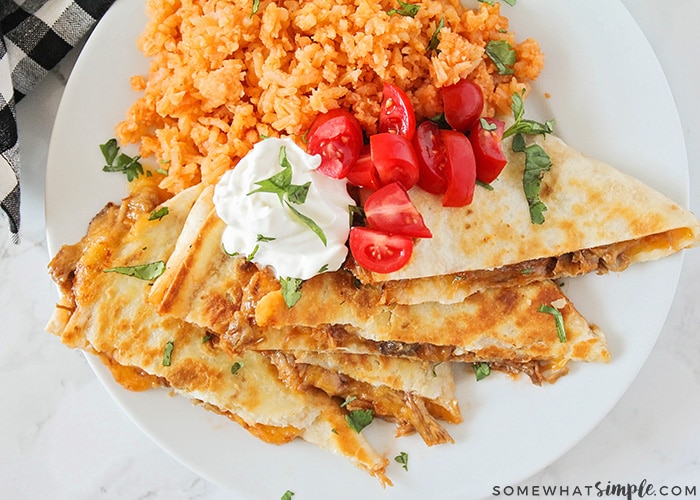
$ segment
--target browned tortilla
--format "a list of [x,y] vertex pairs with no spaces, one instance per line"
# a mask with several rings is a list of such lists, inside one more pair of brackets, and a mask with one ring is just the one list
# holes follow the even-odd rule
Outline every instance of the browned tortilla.
[[[160,384],[238,422],[255,435],[269,442],[282,443],[299,437],[347,458],[385,483],[390,483],[384,473],[388,461],[372,448],[365,438],[347,425],[344,410],[325,393],[312,387],[294,388],[280,381],[276,368],[264,353],[249,351],[232,356],[205,339],[209,331],[171,316],[162,316],[146,301],[152,282],[104,270],[118,266],[130,266],[168,259],[187,216],[201,189],[191,188],[166,201],[161,200],[157,191],[141,190],[138,195],[126,199],[121,206],[109,205],[93,220],[86,236],[76,245],[62,247],[49,266],[61,288],[62,298],[47,329],[68,345],[96,354],[114,370],[116,381],[132,380],[137,372],[152,383],[142,384],[141,388]],[[161,220],[149,220],[149,212],[161,203],[170,210]],[[125,370],[133,373],[125,378]]]
[[411,260],[405,267],[391,274],[371,273],[356,266],[352,269],[366,283],[386,282],[387,300],[406,303],[426,301],[456,302],[473,291],[504,283],[510,285],[539,279],[578,275],[590,272],[621,271],[631,264],[660,258],[698,244],[700,240],[700,223],[694,215],[652,188],[604,163],[584,156],[553,135],[533,140],[545,149],[552,161],[551,171],[544,173],[540,197],[547,207],[544,224],[533,224],[522,188],[524,154],[512,152],[509,141],[503,143],[509,162],[500,177],[492,183],[493,191],[477,186],[472,204],[461,208],[443,208],[437,197],[417,188],[410,190],[411,198],[433,234],[431,239],[417,239]]

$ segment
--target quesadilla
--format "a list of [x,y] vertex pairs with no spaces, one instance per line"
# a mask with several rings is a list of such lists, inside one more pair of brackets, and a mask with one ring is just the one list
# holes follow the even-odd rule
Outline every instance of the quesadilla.
[[[429,364],[416,360],[390,358],[377,353],[358,352],[353,356],[337,351],[317,352],[312,362],[308,352],[295,354],[283,346],[262,350],[254,347],[268,332],[248,323],[257,300],[269,291],[279,289],[279,281],[266,269],[261,269],[242,257],[226,255],[221,246],[221,235],[225,226],[213,210],[211,188],[206,188],[190,212],[164,272],[154,283],[148,300],[156,306],[160,314],[190,322],[220,336],[222,348],[234,356],[249,349],[265,353],[278,360],[278,367],[286,369],[285,373],[301,372],[302,366],[291,366],[301,356],[300,365],[314,365],[313,369],[304,366],[303,372],[309,376],[303,386],[314,386],[310,377],[311,372],[324,374],[314,378],[316,385],[331,379],[343,378],[343,384],[324,385],[323,389],[328,395],[344,398],[351,396],[372,407],[377,415],[397,422],[401,434],[417,430],[428,444],[451,442],[449,435],[435,420],[434,416],[454,423],[462,420],[454,392],[454,379],[446,366],[439,377],[434,376]],[[386,383],[396,379],[396,373],[400,373],[406,383],[402,385]],[[288,376],[284,381],[302,386],[299,375],[294,379]],[[436,387],[440,387],[441,398],[436,397]]]
[[[299,437],[347,458],[379,479],[382,484],[391,484],[384,472],[389,461],[375,451],[362,435],[349,427],[345,419],[347,413],[328,395],[314,388],[294,389],[283,383],[277,375],[277,369],[263,353],[250,351],[233,358],[209,340],[207,330],[170,316],[161,316],[146,300],[153,280],[159,272],[151,273],[141,266],[147,263],[157,268],[169,257],[179,233],[201,189],[191,188],[166,201],[158,189],[141,186],[137,194],[124,200],[121,206],[110,204],[94,218],[85,237],[76,245],[64,246],[50,264],[51,271],[63,295],[47,328],[68,345],[96,354],[112,369],[116,380],[133,389],[164,386],[236,421],[256,436],[268,442],[279,444]],[[161,214],[166,206],[168,213],[159,219],[149,216],[156,212]],[[127,383],[140,377],[144,383]]]
[[278,375],[290,387],[303,389],[310,386],[320,389],[330,396],[343,398],[345,408],[351,411],[362,410],[371,410],[374,415],[397,424],[397,436],[417,432],[428,446],[455,442],[450,435],[437,419],[460,424],[462,418],[454,392],[455,386],[450,363],[437,364],[390,357],[342,353],[293,352],[280,350],[266,353],[278,369]]
[[472,204],[461,208],[443,208],[433,195],[416,188],[410,191],[411,199],[434,236],[416,241],[411,259],[405,267],[388,275],[369,272],[356,265],[349,266],[363,283],[382,284],[386,302],[412,303],[429,301],[458,302],[474,291],[495,286],[514,286],[538,280],[575,276],[591,272],[620,272],[632,264],[657,259],[696,245],[700,242],[700,222],[694,215],[652,188],[604,163],[584,156],[555,136],[547,135],[531,139],[546,151],[551,159],[551,170],[544,175],[539,196],[547,208],[543,224],[532,224],[523,188],[524,154],[512,152],[510,139],[503,142],[503,150],[508,159],[508,164],[489,190],[477,187]]
[[[423,356],[438,355],[432,361],[486,362],[513,372],[534,373],[534,381],[546,380],[552,382],[567,371],[569,361],[608,362],[610,357],[602,331],[594,325],[589,324],[566,297],[556,283],[543,281],[520,287],[493,288],[474,293],[461,302],[450,304],[427,302],[419,304],[378,304],[371,306],[360,300],[354,300],[346,293],[341,299],[340,290],[348,288],[337,285],[339,275],[328,275],[325,280],[310,281],[305,284],[301,298],[294,307],[288,308],[280,291],[271,292],[260,300],[256,309],[256,322],[263,327],[342,325],[346,331],[367,340],[397,346],[396,352],[411,351],[411,346],[423,346]],[[553,308],[561,318],[561,329],[551,314]],[[328,303],[334,307],[309,307],[313,303]]]
[[[324,353],[327,357],[340,353],[384,355],[435,363],[447,361],[486,362],[510,372],[525,372],[536,382],[553,381],[566,372],[570,360],[609,361],[609,355],[602,333],[582,317],[555,283],[548,281],[537,282],[528,286],[485,290],[459,303],[443,304],[436,302],[408,305],[382,303],[380,287],[359,284],[351,273],[344,271],[322,273],[304,282],[301,289],[301,298],[292,308],[286,304],[279,283],[268,269],[259,269],[244,257],[226,255],[221,248],[221,235],[225,226],[215,213],[210,191],[205,190],[197,203],[203,210],[193,210],[185,225],[165,272],[154,285],[149,299],[160,311],[197,324],[217,333],[231,348]],[[543,306],[552,307],[556,306],[567,332],[567,342],[562,342],[553,316],[538,311]],[[342,332],[344,345],[329,343],[328,331]],[[209,207],[209,214],[204,217],[205,207]]]

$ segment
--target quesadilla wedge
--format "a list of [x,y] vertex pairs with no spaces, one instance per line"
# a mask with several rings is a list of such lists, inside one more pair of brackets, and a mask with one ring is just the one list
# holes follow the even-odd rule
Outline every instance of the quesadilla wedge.
[[[220,345],[234,356],[249,349],[259,351],[254,345],[266,336],[265,331],[248,323],[253,314],[252,308],[259,298],[270,291],[279,289],[279,283],[267,269],[260,270],[244,257],[226,255],[221,248],[221,235],[224,225],[213,210],[211,188],[206,188],[192,208],[163,274],[154,282],[149,299],[161,314],[196,324],[220,336]],[[323,385],[326,394],[344,398],[351,395],[375,409],[376,414],[397,422],[401,433],[416,429],[428,444],[450,442],[451,438],[434,420],[433,415],[451,422],[461,421],[451,371],[445,368],[440,377],[433,377],[428,364],[416,359],[399,359],[375,353],[358,353],[354,356],[338,351],[317,352],[312,363],[307,350],[294,356],[283,345],[278,349],[264,349],[288,373],[302,369],[293,365],[301,355],[303,364],[316,366],[303,371],[308,375],[305,386],[312,386],[310,374],[323,372],[324,376],[314,378],[317,384],[333,379],[343,379],[343,384]],[[410,383],[387,385],[387,380],[396,380],[397,373]],[[286,382],[299,386],[299,378],[283,377]],[[442,397],[436,397],[439,386]],[[430,385],[424,382],[431,376]],[[273,353],[284,349],[284,354]],[[363,397],[357,396],[361,389]]]
[[[277,368],[280,378],[292,387],[302,390],[308,386],[320,389],[330,396],[341,397],[344,401],[343,406],[349,410],[371,410],[374,415],[396,423],[398,436],[417,432],[428,446],[455,442],[436,419],[440,419],[452,423],[460,423],[462,418],[454,392],[455,388],[451,365],[420,362],[406,359],[358,354],[272,351],[267,353]],[[426,392],[433,397],[425,397]]]
[[[558,285],[550,281],[536,282],[526,286],[494,288],[475,293],[458,303],[446,304],[431,302],[410,305],[400,304],[382,304],[370,305],[360,300],[353,300],[349,291],[353,277],[330,273],[323,280],[309,280],[302,289],[302,297],[292,308],[286,306],[281,291],[269,293],[259,301],[256,310],[256,323],[264,327],[340,325],[348,332],[371,341],[397,346],[396,351],[401,352],[403,346],[410,353],[412,345],[430,346],[436,349],[424,348],[426,355],[433,353],[453,361],[488,362],[512,371],[529,371],[534,361],[543,380],[554,381],[568,370],[568,361],[608,362],[610,357],[602,332],[594,325],[590,325],[563,293]],[[333,304],[333,307],[310,307],[314,304]],[[557,327],[557,320],[551,313],[560,317],[562,328]],[[342,286],[337,282],[343,279],[349,282]]]
[[472,204],[461,208],[443,208],[436,197],[417,188],[410,190],[411,199],[434,236],[416,241],[411,259],[405,267],[390,274],[370,273],[356,264],[349,266],[363,283],[383,284],[385,302],[413,303],[430,301],[457,302],[474,291],[495,286],[513,286],[537,280],[576,276],[591,272],[620,272],[632,264],[657,259],[696,245],[700,242],[700,222],[694,215],[652,188],[604,163],[584,156],[555,136],[547,135],[530,139],[545,150],[551,159],[551,170],[544,173],[539,197],[546,206],[543,224],[533,224],[523,189],[525,154],[513,152],[510,138],[502,143],[509,163],[488,190],[477,186]]
[[[258,350],[337,352],[390,355],[436,363],[446,361],[489,362],[508,371],[528,373],[535,382],[553,381],[564,373],[570,360],[608,361],[609,355],[602,333],[586,321],[562,293],[560,287],[550,281],[535,282],[529,286],[487,290],[455,305],[432,302],[412,305],[384,304],[381,299],[381,288],[373,285],[362,285],[347,271],[323,273],[303,282],[300,301],[291,308],[285,302],[279,283],[267,269],[260,270],[244,257],[226,255],[221,248],[221,235],[225,226],[215,213],[210,191],[205,190],[185,225],[164,273],[154,284],[149,299],[162,314],[172,315],[216,332],[230,347]],[[554,318],[538,310],[543,305],[551,307],[558,304],[567,332],[567,342],[560,342]],[[333,330],[343,334],[345,345],[332,347],[327,332]]]
[[[145,382],[124,384],[132,389],[163,386],[237,422],[256,436],[268,442],[280,444],[298,437],[345,457],[380,480],[381,484],[391,484],[384,473],[389,461],[375,451],[362,435],[349,427],[345,419],[346,413],[337,402],[321,391],[312,388],[293,390],[279,379],[276,368],[265,354],[251,351],[234,358],[207,340],[209,331],[169,316],[162,316],[146,301],[152,282],[158,273],[149,274],[140,266],[145,263],[164,263],[172,251],[177,237],[201,189],[191,188],[166,201],[159,190],[142,187],[135,196],[125,199],[121,206],[109,205],[93,219],[86,236],[76,245],[64,246],[50,264],[50,269],[62,292],[61,300],[47,328],[69,346],[83,349],[99,356],[113,372],[118,383],[140,378]],[[168,207],[167,215],[153,221],[149,215],[153,209]]]

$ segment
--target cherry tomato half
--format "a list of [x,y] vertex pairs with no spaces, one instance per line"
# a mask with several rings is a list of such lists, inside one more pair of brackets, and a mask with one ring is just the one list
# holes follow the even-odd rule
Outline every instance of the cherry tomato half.
[[481,118],[475,122],[470,131],[469,139],[472,145],[476,162],[476,175],[477,179],[485,183],[490,183],[498,177],[508,161],[501,147],[501,142],[505,125],[503,121],[489,118]]
[[372,228],[394,234],[399,234],[411,237],[430,238],[432,234],[424,222],[423,218],[410,199],[408,193],[400,184],[395,182],[387,185],[374,192],[364,201],[364,210],[368,226]]
[[388,83],[383,83],[383,98],[379,118],[379,132],[388,132],[402,135],[409,140],[412,139],[416,126],[416,122],[415,113],[411,101],[405,92],[394,84]]
[[476,167],[474,153],[469,139],[463,133],[452,130],[441,130],[441,138],[445,147],[447,159],[447,173],[448,185],[442,200],[443,207],[460,207],[470,204],[473,198],[476,178]]
[[403,136],[392,133],[378,133],[370,136],[370,149],[372,162],[377,170],[380,184],[385,185],[398,181],[407,191],[418,182],[419,174],[418,159],[410,141]]
[[452,128],[461,132],[467,132],[482,113],[484,104],[484,99],[482,90],[478,85],[467,79],[463,79],[455,84],[441,88],[440,93],[443,103],[445,120]]
[[338,108],[317,116],[312,125],[307,136],[308,142],[308,153],[313,154],[320,154],[322,158],[318,171],[330,177],[337,178],[344,178],[352,166],[358,159],[363,143],[362,131],[359,122],[349,111]]
[[413,250],[413,241],[410,237],[392,234],[362,226],[355,226],[350,229],[349,242],[350,250],[357,263],[369,271],[385,274],[399,270],[410,260]]
[[351,168],[347,175],[348,182],[353,185],[366,188],[373,190],[377,190],[380,187],[378,174],[370,156],[369,147],[367,150],[363,150],[355,164]]
[[417,128],[412,141],[418,159],[419,169],[419,178],[417,184],[426,191],[433,194],[443,194],[447,188],[446,165],[446,159],[444,147],[440,135],[440,130],[437,124],[431,121],[424,121]]

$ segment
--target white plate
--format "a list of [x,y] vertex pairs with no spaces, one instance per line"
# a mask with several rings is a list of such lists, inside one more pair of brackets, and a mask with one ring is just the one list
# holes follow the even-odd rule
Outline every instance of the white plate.
[[[638,265],[620,275],[588,276],[568,282],[565,289],[582,312],[606,331],[613,357],[610,365],[579,365],[553,386],[535,387],[524,378],[516,381],[496,375],[478,383],[466,372],[459,374],[458,394],[466,422],[449,428],[456,444],[428,448],[415,436],[393,439],[391,426],[376,422],[363,432],[390,458],[402,451],[409,453],[409,472],[392,462],[388,471],[396,486],[382,490],[377,481],[344,460],[300,441],[284,446],[266,445],[226,419],[191,405],[185,398],[169,398],[164,390],[133,394],[118,386],[99,362],[90,362],[109,392],[139,427],[173,456],[204,477],[248,498],[279,498],[286,489],[294,490],[298,498],[474,498],[488,496],[494,486],[514,485],[547,466],[581,440],[612,408],[641,368],[660,332],[673,298],[683,259],[678,255],[658,262]],[[654,54],[630,15],[617,0],[570,0],[566,2],[526,0],[514,7],[502,6],[519,38],[538,38],[546,55],[546,67],[527,105],[527,116],[556,119],[557,134],[588,155],[603,159],[632,174],[681,203],[687,204],[688,169],[681,128],[670,91]],[[113,130],[137,95],[129,89],[129,76],[146,73],[147,65],[134,44],[145,23],[142,0],[118,0],[99,24],[78,59],[57,115],[48,158],[46,201],[47,237],[52,254],[63,244],[75,242],[84,234],[89,219],[108,201],[119,201],[126,191],[123,175],[102,173],[102,160],[98,145],[113,136]]]

